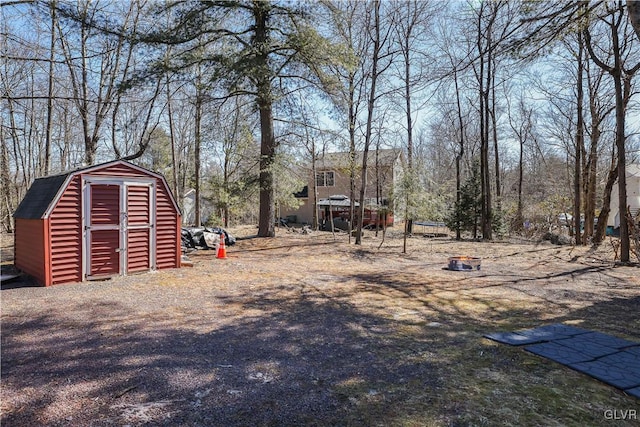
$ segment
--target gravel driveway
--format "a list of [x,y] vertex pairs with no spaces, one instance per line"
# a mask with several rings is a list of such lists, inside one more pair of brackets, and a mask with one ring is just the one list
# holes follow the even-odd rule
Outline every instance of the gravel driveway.
[[[553,419],[557,411],[534,393],[526,408],[521,406],[532,377],[544,385],[548,380],[565,393],[568,404],[578,405],[585,390],[595,397],[585,404],[583,419],[597,424],[608,404],[635,407],[635,401],[591,379],[537,362],[533,356],[486,341],[481,336],[484,332],[580,319],[582,325],[638,340],[640,336],[637,314],[640,284],[637,268],[613,268],[599,253],[549,246],[455,243],[448,240],[412,239],[410,254],[400,254],[401,239],[390,239],[378,252],[376,240],[359,248],[325,234],[306,236],[289,233],[275,239],[244,240],[228,250],[229,259],[219,261],[210,251],[193,254],[194,267],[116,278],[107,281],[40,287],[2,289],[1,418],[3,426],[104,426],[119,425],[206,426],[359,425],[467,425],[504,418],[500,412],[477,413],[491,400],[489,380],[498,374],[509,378],[501,382],[510,396],[522,393],[518,399],[493,396],[517,414],[506,419],[521,425]],[[444,270],[448,255],[481,255],[484,268],[479,272],[463,273]]]

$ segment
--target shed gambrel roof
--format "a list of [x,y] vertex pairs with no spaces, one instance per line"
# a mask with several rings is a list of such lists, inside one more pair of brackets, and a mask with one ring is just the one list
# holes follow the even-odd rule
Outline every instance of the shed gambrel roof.
[[68,177],[71,172],[62,174],[49,176],[38,178],[33,182],[14,214],[14,218],[31,219],[41,219],[44,215],[62,187],[63,187]]
[[176,211],[181,212],[163,176],[146,169],[123,160],[116,160],[100,164],[88,166],[59,174],[38,178],[34,181],[14,213],[14,218],[29,219],[40,219],[44,218],[52,205],[56,202],[71,178],[79,173],[92,171],[108,167],[119,164],[123,164],[140,171],[161,179],[164,183],[166,187]]

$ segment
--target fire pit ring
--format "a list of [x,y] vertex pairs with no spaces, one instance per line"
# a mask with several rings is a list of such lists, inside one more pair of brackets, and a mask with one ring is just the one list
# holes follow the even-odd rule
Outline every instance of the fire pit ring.
[[448,269],[455,271],[467,271],[480,270],[481,264],[481,258],[477,257],[459,256],[454,257],[449,257],[448,262]]

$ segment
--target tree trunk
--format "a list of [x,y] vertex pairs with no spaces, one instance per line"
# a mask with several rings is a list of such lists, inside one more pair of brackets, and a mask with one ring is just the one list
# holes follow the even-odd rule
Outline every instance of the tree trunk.
[[493,19],[492,17],[484,31],[486,35],[486,43],[483,43],[483,31],[482,24],[485,8],[490,6],[483,4],[478,14],[477,35],[478,58],[480,62],[478,81],[479,85],[480,134],[481,143],[480,156],[481,193],[481,229],[484,240],[492,240],[492,210],[489,156],[489,97],[492,78],[491,62],[492,50],[492,43],[491,36]]
[[[273,175],[272,166],[274,162],[276,147],[276,143],[273,131],[272,105],[269,94],[267,99],[258,99],[259,107],[261,138],[260,176],[259,177],[260,193],[259,198],[260,202],[258,236],[261,237],[271,237],[275,236],[275,207],[274,203],[275,197],[273,182]],[[270,82],[265,83],[268,85],[270,91]]]
[[355,133],[355,128],[357,116],[355,109],[355,94],[354,75],[352,73],[349,80],[349,170],[350,192],[350,211],[348,227],[348,242],[351,243],[353,227],[353,224],[356,219],[355,199],[356,195],[356,187],[355,183],[356,179],[355,175],[356,171],[356,156]]
[[574,183],[574,198],[573,221],[575,241],[576,245],[582,245],[581,232],[581,197],[582,191],[581,178],[582,172],[581,165],[584,148],[584,121],[583,108],[584,96],[583,79],[584,69],[583,54],[584,45],[581,34],[578,34],[579,38],[578,42],[577,73],[576,89],[577,117],[575,144]]
[[585,244],[588,238],[593,238],[595,223],[596,194],[597,184],[597,165],[599,157],[597,150],[600,138],[600,130],[597,124],[591,127],[590,146],[589,154],[585,174],[586,178],[583,184],[585,189],[584,194],[585,201],[584,206],[585,221],[584,226],[584,236]]
[[376,185],[376,214],[375,233],[375,237],[378,237],[379,229],[379,220],[380,208],[382,199],[380,183],[380,178],[379,174],[380,170],[379,159],[380,141],[379,134],[378,136],[376,145],[375,160],[375,173]]
[[[172,179],[172,190],[177,201],[182,200],[178,192],[178,171],[175,136],[175,131],[173,119],[171,88],[169,76],[166,77],[167,108],[167,116],[169,128],[169,132],[171,148]],[[181,207],[183,203],[179,203]]]
[[612,154],[612,161],[603,193],[603,199],[601,211],[598,217],[597,227],[593,239],[594,245],[598,245],[603,241],[606,234],[607,223],[610,212],[611,192],[618,175],[618,163],[615,152]]
[[[495,172],[494,170],[496,190],[495,191],[497,208],[500,213],[501,210],[501,198],[502,194],[501,191],[500,164],[500,160],[498,142],[498,132],[497,125],[498,127],[496,112],[495,78],[495,72],[493,72],[491,78],[491,104],[490,113],[492,129],[492,137],[494,145],[494,157]],[[492,54],[491,58],[493,65],[492,69],[495,68],[495,58]]]
[[[89,94],[88,83],[88,75],[86,45],[88,36],[85,23],[81,23],[81,99],[77,101],[79,103],[79,107],[82,124],[84,138],[85,152],[85,165],[93,165],[95,162],[95,157],[97,150],[97,145],[91,136],[89,128],[89,102],[88,98]],[[70,62],[69,66],[71,69],[72,65]]]
[[313,203],[312,224],[313,230],[319,230],[318,209],[318,197],[317,190],[318,190],[316,177],[317,171],[317,167],[316,163],[317,161],[316,154],[315,139],[312,138],[312,145],[311,149],[312,155],[312,168],[311,172],[312,180],[312,186],[311,190],[313,195]]
[[268,51],[269,37],[268,21],[271,13],[271,3],[254,0],[253,5],[254,22],[255,22],[253,45],[256,50],[256,74],[257,105],[259,112],[261,136],[259,186],[259,214],[258,237],[275,237],[275,197],[272,167],[275,159],[277,144],[274,134],[272,108],[271,71],[269,65]]
[[[231,143],[226,141],[232,138],[223,135],[222,156],[223,154],[222,165],[222,208],[220,213],[222,218],[222,225],[226,228],[228,227],[229,209],[229,204],[230,196],[229,198],[230,180],[230,162],[231,150],[229,146]],[[239,118],[239,110],[237,107],[237,99],[236,101],[236,106],[233,131],[232,135],[237,135],[238,122]]]
[[[454,78],[457,112],[459,124],[460,140],[459,139],[460,150],[456,156],[456,205],[460,207],[461,199],[461,164],[464,154],[464,128],[461,108],[459,87],[458,84],[457,69],[454,69]],[[460,216],[457,214],[456,233],[456,240],[461,241],[461,229]]]
[[[627,215],[625,214],[627,205],[626,166],[625,131],[625,109],[623,104],[622,85],[622,77],[619,69],[614,76],[616,107],[616,143],[618,154],[618,193],[619,197],[618,202],[620,214],[620,261],[627,264],[630,260],[630,244],[628,222]],[[619,61],[619,55],[616,55],[616,61]]]
[[630,21],[637,36],[640,41],[640,2],[637,0],[626,0],[627,9],[629,14]]
[[230,175],[229,171],[230,167],[230,161],[228,153],[225,153],[224,157],[223,176],[223,188],[225,200],[223,207],[222,218],[223,227],[227,228],[229,225],[230,208],[229,204],[230,180]]
[[367,170],[368,153],[371,142],[372,127],[376,93],[376,86],[378,75],[378,62],[381,45],[380,38],[380,0],[375,0],[373,5],[374,9],[374,34],[372,58],[371,83],[368,101],[368,110],[362,164],[361,175],[360,202],[358,220],[358,224],[355,244],[359,246],[362,242],[362,234],[365,204],[365,199],[367,184]]
[[492,240],[493,223],[491,184],[490,174],[489,151],[489,135],[490,113],[490,91],[492,79],[492,65],[491,26],[487,31],[487,69],[486,86],[484,90],[484,109],[485,107],[484,118],[485,122],[483,139],[484,143],[483,155],[484,159],[484,168],[483,172],[484,178],[483,182],[485,187],[484,198],[482,229],[483,235],[483,240]]
[[[405,43],[403,51],[404,57],[404,63],[405,69],[404,82],[406,110],[407,134],[407,170],[411,177],[413,177],[413,133],[411,93],[411,67],[409,39],[411,34],[409,31],[403,41]],[[413,224],[413,218],[405,217],[405,235],[403,247],[403,253],[406,253],[406,236],[412,234]],[[410,196],[411,191],[408,191],[405,202],[407,207],[411,201]],[[408,209],[405,210],[408,214]],[[411,185],[413,188],[413,181]]]
[[[12,181],[9,174],[9,163],[7,145],[3,142],[0,146],[0,185],[2,196],[2,209],[0,209],[2,213],[2,222],[4,230],[10,233],[13,232],[12,215],[14,208],[11,189]],[[3,134],[4,130],[0,130],[0,136],[4,136]]]
[[53,0],[50,7],[51,15],[51,24],[50,47],[49,65],[48,86],[47,109],[47,114],[45,142],[44,165],[43,171],[44,175],[48,175],[50,172],[50,166],[52,131],[53,107],[54,85],[54,75],[55,69],[54,65],[55,55],[55,32],[57,16],[56,13],[56,1]]
[[516,222],[519,231],[522,229],[524,217],[523,212],[522,194],[523,192],[524,170],[524,139],[523,135],[520,135],[519,140],[519,148],[518,179],[518,197],[517,201]]
[[200,227],[202,223],[201,210],[201,190],[200,186],[201,182],[200,170],[201,166],[201,125],[202,103],[202,97],[200,83],[200,73],[198,69],[198,75],[196,81],[196,89],[194,131],[194,184],[195,190],[194,211],[195,215],[194,222],[196,227]]
[[618,202],[620,215],[620,261],[627,264],[630,260],[630,241],[628,219],[626,214],[627,202],[626,168],[625,127],[625,114],[626,106],[624,100],[624,94],[621,57],[617,28],[612,26],[612,32],[615,66],[612,75],[614,79],[615,91],[616,132],[615,136],[618,158],[618,191],[619,198]]

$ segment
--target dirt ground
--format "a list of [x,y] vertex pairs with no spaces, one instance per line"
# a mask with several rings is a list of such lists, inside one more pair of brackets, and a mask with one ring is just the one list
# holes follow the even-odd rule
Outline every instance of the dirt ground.
[[[640,341],[640,268],[615,266],[610,243],[597,250],[530,242],[456,242],[448,238],[412,237],[404,255],[399,230],[392,230],[380,248],[381,239],[368,232],[361,247],[348,243],[346,235],[323,233],[302,234],[280,230],[276,238],[239,240],[235,246],[227,248],[228,259],[217,259],[212,251],[199,251],[189,255],[195,266],[94,282],[41,287],[4,285],[0,294],[2,315],[0,405],[2,426],[289,426],[492,426],[637,425],[639,419],[610,421],[607,411],[640,410],[640,401],[589,377],[516,348],[486,340],[482,334],[561,322]],[[448,256],[481,256],[481,271],[459,272],[446,270]],[[3,235],[2,263],[10,263],[11,239]],[[231,232],[250,234],[256,230],[243,228]]]

